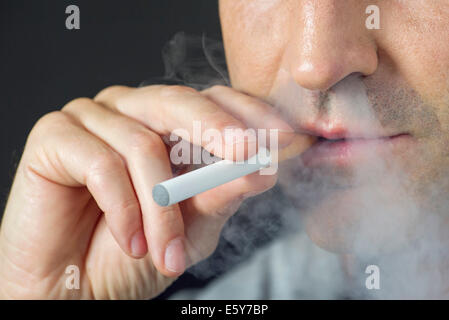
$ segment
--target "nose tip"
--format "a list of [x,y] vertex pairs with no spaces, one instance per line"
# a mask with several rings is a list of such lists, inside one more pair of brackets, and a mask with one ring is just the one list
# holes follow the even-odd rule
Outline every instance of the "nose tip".
[[294,60],[290,66],[291,73],[295,81],[302,87],[311,90],[317,90],[326,91],[337,83],[351,74],[358,73],[367,76],[372,74],[377,70],[378,64],[378,58],[375,46],[369,45],[365,45],[353,44],[352,47],[348,46],[344,47],[340,46],[329,46],[317,47],[306,55],[300,54]]
[[367,50],[364,52],[357,52],[356,54],[349,52],[338,54],[338,56],[332,54],[327,56],[319,55],[303,59],[297,66],[292,66],[291,71],[294,80],[302,87],[311,90],[317,90],[326,91],[337,83],[351,74],[358,73],[367,76],[372,74],[377,70],[378,61],[377,52],[374,50]]
[[320,90],[324,91],[328,89],[334,85],[339,79],[344,77],[341,74],[341,69],[338,63],[334,63],[325,58],[318,61],[313,61],[310,59],[302,61],[300,65],[296,67],[292,70],[292,74],[295,81],[302,87],[306,89],[313,90]]

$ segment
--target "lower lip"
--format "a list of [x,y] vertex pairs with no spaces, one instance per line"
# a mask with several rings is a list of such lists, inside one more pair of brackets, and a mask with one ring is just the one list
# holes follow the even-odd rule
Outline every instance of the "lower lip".
[[307,167],[334,166],[346,166],[356,164],[374,155],[382,157],[394,152],[394,150],[401,146],[407,146],[411,141],[411,136],[404,134],[389,137],[373,139],[352,139],[333,141],[326,140],[318,142],[306,151],[301,157],[303,164]]

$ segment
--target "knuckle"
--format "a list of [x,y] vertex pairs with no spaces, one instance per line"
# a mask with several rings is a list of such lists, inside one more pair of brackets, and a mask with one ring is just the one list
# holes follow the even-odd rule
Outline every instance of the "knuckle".
[[147,130],[143,129],[139,129],[132,133],[129,140],[129,147],[132,153],[151,155],[159,156],[163,154],[166,154],[167,150],[165,145],[162,139],[156,134]]
[[190,87],[178,85],[173,85],[171,86],[162,86],[160,90],[160,94],[162,97],[171,98],[183,98],[186,96],[196,96],[200,94],[194,89]]
[[166,207],[159,207],[158,209],[158,213],[161,218],[161,222],[162,222],[166,225],[175,225],[180,222],[180,218],[179,213],[176,208],[176,206],[170,206]]
[[132,199],[128,199],[121,201],[113,207],[112,206],[111,211],[112,213],[116,213],[121,216],[135,218],[134,214],[140,211],[140,206],[138,202],[135,198],[130,198]]
[[102,90],[95,96],[94,101],[101,101],[111,96],[113,96],[130,88],[126,86],[116,85],[112,85],[114,86],[110,86]]
[[62,109],[61,111],[64,112],[71,113],[75,113],[79,112],[93,103],[93,100],[88,98],[82,97],[73,100],[65,105]]
[[65,121],[66,119],[66,117],[62,112],[58,111],[54,111],[43,116],[36,122],[35,127],[39,128],[41,127],[45,127],[45,128],[52,124],[56,122]]
[[47,133],[54,128],[61,125],[65,125],[67,123],[72,122],[72,119],[66,114],[60,111],[54,111],[43,116],[37,121],[29,135],[33,137],[42,133]]
[[112,171],[117,170],[123,169],[125,166],[124,160],[116,153],[112,151],[103,151],[95,155],[89,168],[88,173],[88,180],[91,182],[98,183],[100,178],[104,175]]

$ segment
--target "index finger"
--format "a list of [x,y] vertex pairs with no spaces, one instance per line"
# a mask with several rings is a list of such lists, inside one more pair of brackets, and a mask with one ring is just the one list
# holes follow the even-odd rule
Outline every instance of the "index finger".
[[95,100],[110,108],[128,116],[143,124],[160,135],[165,136],[174,133],[181,138],[193,144],[201,146],[218,157],[236,161],[245,159],[257,153],[257,136],[241,121],[237,119],[206,97],[192,88],[180,86],[155,85],[147,87],[135,89],[123,87],[113,87],[105,90],[98,95]]

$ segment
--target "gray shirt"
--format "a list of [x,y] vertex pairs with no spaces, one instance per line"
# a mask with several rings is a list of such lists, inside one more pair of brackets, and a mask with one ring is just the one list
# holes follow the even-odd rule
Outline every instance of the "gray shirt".
[[314,244],[303,231],[283,237],[276,240],[264,248],[260,249],[248,260],[211,283],[202,290],[188,290],[175,294],[171,299],[210,299],[215,300],[238,299],[331,299],[346,298],[347,296],[343,288],[346,288],[345,277],[339,257],[335,254],[325,251]]

